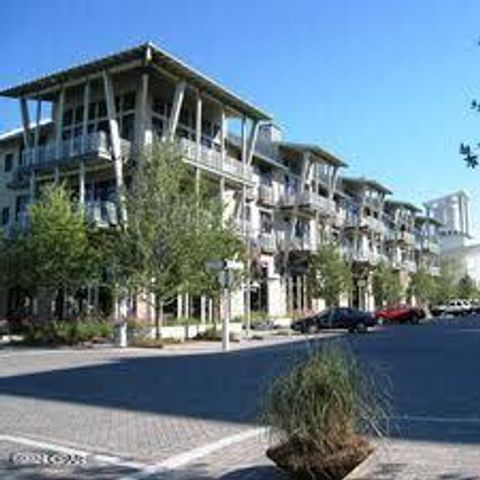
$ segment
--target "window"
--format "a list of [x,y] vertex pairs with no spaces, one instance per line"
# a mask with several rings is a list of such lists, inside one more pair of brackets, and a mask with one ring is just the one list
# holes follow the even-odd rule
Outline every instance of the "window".
[[3,226],[5,226],[9,224],[10,216],[10,211],[9,207],[6,207],[2,209],[2,214],[1,221]]
[[273,224],[272,216],[270,213],[266,212],[260,212],[261,233],[266,233],[268,234],[272,232]]
[[6,172],[10,172],[12,170],[13,166],[13,154],[11,153],[5,155],[4,167],[4,171]]

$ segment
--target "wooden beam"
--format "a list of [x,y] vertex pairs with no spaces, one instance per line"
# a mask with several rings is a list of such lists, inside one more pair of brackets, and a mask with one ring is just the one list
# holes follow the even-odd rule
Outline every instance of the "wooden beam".
[[200,162],[201,153],[202,129],[203,100],[199,92],[197,92],[196,105],[196,162]]
[[123,161],[121,153],[121,145],[114,98],[113,86],[110,74],[105,69],[103,72],[103,79],[107,109],[107,114],[108,118],[112,152],[112,157],[114,166],[118,209],[122,225],[126,225],[127,217],[124,194]]
[[89,104],[90,102],[90,80],[91,79],[87,78],[84,86],[83,99],[83,105],[84,111],[83,109],[82,130],[82,147],[81,149],[82,153],[85,153],[86,147],[86,138],[88,131]]
[[65,88],[62,88],[59,94],[56,107],[55,123],[56,141],[56,159],[60,158],[61,154],[62,139],[63,127],[63,119],[65,96]]
[[34,136],[34,163],[38,163],[38,150],[40,133],[41,111],[42,103],[41,99],[37,99],[36,112],[36,120]]
[[259,127],[259,123],[258,121],[254,121],[251,127],[250,135],[248,144],[247,159],[247,165],[251,165],[253,158],[255,148],[255,144],[257,139]]
[[167,136],[167,140],[172,141],[174,140],[180,114],[183,103],[186,85],[186,81],[182,81],[176,84],[175,91],[173,100],[172,111],[168,123]]
[[20,98],[20,104],[22,121],[23,129],[23,138],[25,150],[27,150],[31,147],[30,142],[30,122],[28,106],[27,100],[24,98]]

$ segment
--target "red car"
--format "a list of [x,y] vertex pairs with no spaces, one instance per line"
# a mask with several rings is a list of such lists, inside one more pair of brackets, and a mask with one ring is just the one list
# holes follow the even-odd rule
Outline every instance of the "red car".
[[397,323],[401,324],[406,323],[418,323],[420,319],[425,318],[425,313],[423,309],[417,307],[413,307],[409,305],[399,305],[395,306],[389,307],[379,310],[375,314],[375,318],[383,323]]

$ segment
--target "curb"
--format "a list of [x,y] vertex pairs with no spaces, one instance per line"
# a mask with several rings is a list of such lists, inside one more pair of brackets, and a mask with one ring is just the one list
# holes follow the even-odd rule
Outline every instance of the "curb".
[[375,463],[378,457],[377,452],[377,447],[362,463],[361,463],[350,472],[343,480],[365,480],[368,478],[364,476],[372,471],[372,467]]

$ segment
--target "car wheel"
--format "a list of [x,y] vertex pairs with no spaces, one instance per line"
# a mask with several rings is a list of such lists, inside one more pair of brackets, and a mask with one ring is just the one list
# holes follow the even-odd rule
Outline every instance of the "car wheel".
[[418,315],[414,313],[415,314],[412,314],[410,321],[411,324],[417,324],[419,323],[419,319]]
[[357,325],[355,330],[359,333],[366,333],[367,331],[367,327],[363,322],[359,322]]
[[309,334],[313,334],[317,333],[317,329],[315,325],[308,325],[310,326],[306,327],[306,333]]

